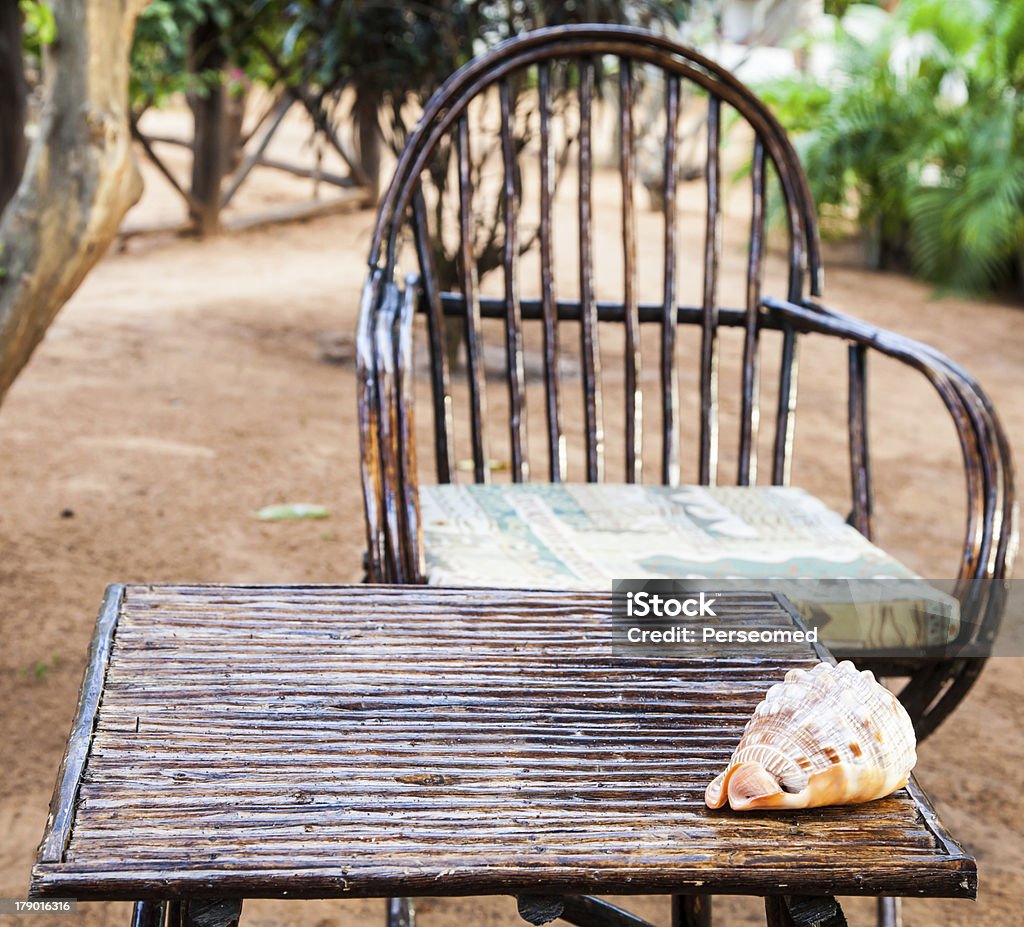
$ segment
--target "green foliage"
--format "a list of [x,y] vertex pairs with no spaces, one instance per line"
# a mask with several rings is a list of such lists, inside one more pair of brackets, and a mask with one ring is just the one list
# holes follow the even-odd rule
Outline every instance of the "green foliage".
[[[824,5],[824,12],[832,16],[838,17],[842,17],[846,12],[855,2],[855,0],[825,0]],[[880,5],[880,2],[876,2],[871,5]]]
[[[397,3],[378,0],[293,0],[285,9],[291,22],[281,49],[300,84],[317,88],[320,100],[328,103],[346,88],[379,105],[384,138],[395,152],[402,149],[422,104],[450,75],[470,59],[502,41],[528,30],[577,22],[599,22],[654,26],[681,22],[690,8],[690,0],[648,0],[639,3],[620,0],[443,0]],[[428,169],[436,196],[431,196],[435,269],[444,287],[455,284],[458,248],[441,233],[456,212],[457,202],[450,187],[452,147],[448,139],[441,143]],[[501,264],[503,225],[500,197],[489,202],[477,201],[474,211],[477,271],[482,277]],[[476,130],[471,168],[473,189],[480,190],[482,168],[497,149],[498,135]],[[523,77],[511,82],[513,113],[530,104]],[[514,118],[515,146],[519,149],[528,144],[533,120]],[[553,75],[553,95],[566,97],[575,73]],[[533,238],[524,233],[519,247],[527,249]]]
[[[692,0],[399,0],[153,0],[140,18],[133,52],[132,98],[136,112],[180,92],[200,93],[214,81],[224,80],[224,68],[236,68],[248,81],[293,88],[309,108],[318,131],[341,129],[340,136],[364,135],[344,132],[344,121],[358,121],[347,108],[355,98],[358,114],[371,116],[358,124],[362,131],[377,113],[384,140],[396,151],[402,148],[423,103],[451,74],[470,59],[503,40],[532,29],[581,21],[649,25],[682,22]],[[479,270],[482,275],[500,260],[498,199],[477,218],[480,226]],[[451,198],[446,196],[452,147],[445,142],[430,170],[437,189],[435,221],[438,226]],[[477,175],[497,140],[496,136],[475,146],[472,169]],[[436,260],[444,281],[454,272],[455,252],[442,249]],[[516,120],[517,146],[527,144],[530,120]],[[217,44],[200,55],[196,37],[207,35]],[[513,85],[513,107],[518,107],[525,86]],[[572,86],[573,75],[566,73],[554,93]],[[217,68],[197,68],[198,61],[218,62]]]
[[883,258],[908,259],[919,274],[942,285],[978,292],[997,288],[1019,273],[1024,241],[1024,6],[989,0],[968,0],[953,4],[937,0],[904,0],[892,15],[872,6],[851,5],[840,20],[834,20],[829,40],[836,59],[827,82],[813,77],[787,79],[760,89],[788,128],[793,131],[817,201],[825,216],[837,212],[853,213],[867,233],[877,239]]
[[19,0],[19,8],[23,19],[22,28],[22,46],[25,53],[31,58],[38,59],[45,47],[53,44],[57,36],[57,28],[55,19],[52,11],[48,4],[39,0]]
[[132,101],[158,105],[175,93],[201,90],[213,76],[189,74],[190,43],[198,27],[209,21],[216,25],[220,56],[252,81],[270,85],[284,79],[293,84],[314,88],[322,97],[355,84],[384,98],[426,97],[454,70],[489,46],[528,29],[577,21],[635,23],[682,22],[691,0],[558,0],[412,0],[153,0],[139,17],[132,63]]
[[637,3],[620,0],[578,0],[569,3],[550,0],[437,0],[433,2],[383,2],[379,0],[296,0],[285,5],[290,24],[281,50],[296,69],[303,83],[312,83],[327,93],[349,85],[391,103],[395,141],[400,145],[406,129],[400,107],[409,99],[425,100],[452,72],[487,48],[530,29],[576,22],[607,22],[645,25],[682,22],[690,5],[689,0],[646,0]]
[[311,90],[323,105],[346,88],[353,88],[389,106],[391,138],[396,147],[402,144],[407,129],[401,107],[409,100],[424,100],[456,69],[489,46],[529,29],[578,21],[629,23],[633,24],[680,23],[690,6],[690,0],[458,0],[436,0],[432,2],[393,0],[152,0],[139,17],[132,57],[131,94],[134,108],[162,104],[169,96],[184,92],[203,93],[212,81],[224,79],[221,73],[194,68],[194,59],[212,56],[197,54],[195,35],[205,26],[214,26],[216,47],[214,56],[252,81],[269,86],[283,82]]
[[[258,49],[260,42],[278,43],[283,32],[282,4],[273,0],[252,0],[246,2],[219,0],[152,0],[139,16],[132,53],[130,96],[135,110],[150,105],[159,106],[176,93],[205,93],[213,83],[223,80],[221,69],[195,68],[190,64],[195,58],[221,60],[251,80],[268,84],[275,81]],[[201,29],[211,36],[198,43],[195,38]]]

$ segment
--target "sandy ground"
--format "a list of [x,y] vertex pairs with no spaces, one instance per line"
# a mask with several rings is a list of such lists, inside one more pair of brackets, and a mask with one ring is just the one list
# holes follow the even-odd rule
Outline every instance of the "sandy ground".
[[[0,896],[23,897],[72,713],[95,613],[105,584],[112,581],[342,582],[359,580],[362,530],[353,368],[322,361],[322,335],[354,327],[372,215],[362,212],[207,241],[142,241],[106,258],[68,305],[0,410],[0,580],[4,645],[0,654]],[[979,858],[981,889],[979,902],[907,902],[906,925],[1015,925],[1024,904],[1024,800],[1022,796],[1021,661],[993,661],[966,703],[922,749],[917,774],[955,835]],[[951,575],[961,521],[957,452],[942,408],[913,377],[882,363],[873,393],[881,542],[930,576]],[[931,298],[929,287],[899,276],[864,273],[836,254],[826,291],[834,305],[934,344],[976,372],[995,400],[1020,456],[1024,454],[1024,314],[1012,304]],[[826,387],[804,389],[795,482],[839,501],[846,491],[841,358],[818,357],[805,353],[803,384],[813,383],[816,367]],[[382,902],[256,903],[248,905],[246,923],[334,927],[380,922]],[[516,924],[511,899],[423,901],[420,920],[427,926]],[[265,504],[298,501],[324,504],[332,514],[324,521],[263,523],[251,514]],[[126,905],[83,905],[78,921],[93,927],[127,923]],[[729,924],[753,923],[757,904],[728,899]],[[638,912],[665,923],[665,901],[649,898],[635,903]],[[151,217],[168,214],[150,176]],[[868,922],[870,905],[850,902],[854,922]],[[734,233],[729,248],[738,253],[742,237]]]

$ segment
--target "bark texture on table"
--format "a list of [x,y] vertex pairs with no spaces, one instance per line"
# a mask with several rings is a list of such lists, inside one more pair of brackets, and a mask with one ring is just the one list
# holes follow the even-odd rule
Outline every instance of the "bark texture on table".
[[[537,925],[559,918],[578,927],[650,927],[634,916],[594,896],[625,894],[705,894],[896,895],[974,897],[976,863],[946,832],[914,782],[888,798],[859,805],[760,815],[708,810],[705,785],[725,766],[763,693],[793,668],[812,669],[823,655],[805,643],[780,644],[738,657],[713,648],[649,657],[614,651],[614,603],[607,593],[383,586],[126,586],[116,603],[116,630],[102,617],[97,640],[113,646],[96,646],[90,679],[103,679],[102,696],[84,699],[57,793],[54,816],[32,877],[32,896],[131,900],[209,897],[391,897],[516,894],[524,919]],[[762,593],[731,593],[716,600],[722,629],[792,630],[795,616],[779,601]],[[702,927],[696,903],[680,906],[675,927]]]

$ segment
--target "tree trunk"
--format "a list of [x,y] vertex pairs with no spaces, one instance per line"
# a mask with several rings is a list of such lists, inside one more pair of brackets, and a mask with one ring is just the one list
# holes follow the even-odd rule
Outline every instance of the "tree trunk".
[[379,113],[380,99],[378,94],[365,88],[357,88],[353,112],[357,136],[360,165],[367,178],[367,185],[370,189],[375,203],[379,196],[381,163],[381,150],[382,138],[379,121]]
[[194,118],[193,157],[191,183],[192,207],[189,215],[201,237],[218,232],[222,181],[229,168],[229,156],[226,122],[226,91],[222,72],[226,62],[219,40],[219,32],[213,20],[208,20],[195,29],[191,41],[190,71],[209,79],[203,92],[190,94],[189,103]]
[[17,3],[0,0],[0,215],[16,190],[22,174],[26,151],[25,132],[26,110],[26,85],[21,45],[21,15]]
[[133,156],[127,113],[128,101],[129,56],[136,17],[147,0],[52,0],[59,35],[45,62],[47,93],[37,133],[29,151],[22,182],[0,221],[0,400],[28,360],[53,319],[115,237],[123,215],[140,197],[142,186]]
[[238,168],[243,159],[243,131],[247,96],[246,92],[233,92],[225,94],[225,128],[224,132],[226,160],[225,175],[232,173]]

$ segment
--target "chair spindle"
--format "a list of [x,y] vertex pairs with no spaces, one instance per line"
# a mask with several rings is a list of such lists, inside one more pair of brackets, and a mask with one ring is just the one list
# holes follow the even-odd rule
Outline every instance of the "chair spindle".
[[620,161],[622,196],[622,225],[624,272],[625,349],[626,457],[626,482],[637,483],[642,482],[642,391],[639,386],[642,358],[637,291],[637,267],[636,221],[634,202],[635,174],[635,137],[633,119],[634,92],[631,65],[627,59],[620,60],[619,78],[620,90]]
[[798,369],[798,335],[791,325],[786,325],[783,331],[783,340],[780,364],[779,385],[772,476],[773,485],[789,486],[791,478],[791,467],[795,430]]
[[715,485],[717,477],[719,431],[718,414],[718,371],[719,355],[718,332],[719,311],[717,290],[722,237],[720,176],[720,129],[721,106],[719,98],[711,94],[708,101],[707,126],[707,151],[705,171],[706,191],[706,221],[704,251],[701,350],[701,402],[699,480],[702,485]]
[[444,314],[437,279],[422,189],[418,189],[413,201],[412,214],[418,261],[422,271],[420,281],[426,301],[427,315],[428,344],[431,363],[431,374],[434,414],[435,453],[437,477],[440,483],[452,482],[454,455],[452,443],[454,413],[450,385]]
[[509,81],[507,77],[501,83],[499,89],[501,116],[501,141],[504,174],[503,205],[505,228],[503,256],[506,311],[506,352],[509,400],[509,418],[512,478],[515,483],[528,479],[528,457],[526,451],[526,412],[524,400],[525,371],[522,338],[521,311],[518,288],[518,269],[519,247],[518,220],[519,198],[516,179],[516,156],[512,133],[512,124],[515,113]]
[[754,143],[751,172],[752,200],[749,251],[746,281],[746,316],[744,336],[743,355],[738,478],[738,485],[744,486],[756,483],[756,451],[759,417],[759,331],[761,288],[764,259],[765,181],[765,151],[762,139],[758,135]]
[[546,417],[549,461],[549,477],[552,483],[561,482],[566,470],[566,444],[560,420],[558,368],[558,326],[553,273],[553,250],[552,207],[555,174],[553,148],[551,142],[551,71],[548,62],[538,64],[538,81],[540,140],[540,207],[539,238],[541,278],[541,298],[544,336]]
[[662,478],[664,484],[674,486],[680,482],[678,387],[675,372],[675,339],[677,323],[676,294],[677,211],[677,172],[676,159],[679,113],[680,79],[675,75],[667,75],[663,213],[664,225],[663,306],[661,340],[661,376],[663,423],[663,445]]
[[872,533],[873,492],[869,449],[867,406],[867,348],[863,345],[850,345],[848,352],[849,387],[848,406],[852,501],[852,525],[870,540]]
[[469,385],[474,476],[476,482],[489,482],[489,469],[486,448],[486,400],[483,365],[480,347],[480,312],[476,262],[473,246],[472,188],[469,128],[467,115],[463,114],[458,120],[457,149],[460,205],[460,254],[462,271],[466,329],[465,333]]
[[579,139],[579,259],[581,315],[581,339],[583,370],[584,410],[586,437],[586,481],[599,483],[603,477],[603,447],[604,443],[601,395],[601,378],[597,304],[594,298],[594,279],[592,225],[592,183],[593,179],[592,158],[592,116],[595,69],[593,60],[585,59],[580,66],[579,96],[580,116]]

